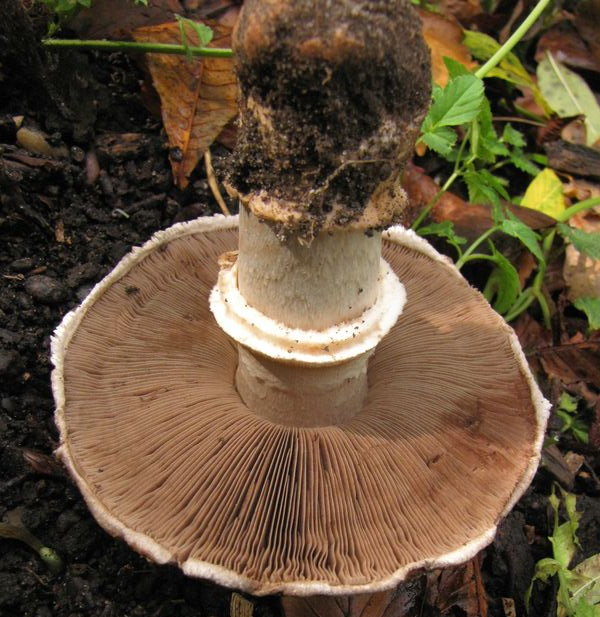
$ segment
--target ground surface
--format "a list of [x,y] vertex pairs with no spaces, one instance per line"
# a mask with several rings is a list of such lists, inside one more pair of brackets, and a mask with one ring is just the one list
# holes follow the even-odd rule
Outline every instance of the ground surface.
[[[0,614],[4,617],[155,617],[230,614],[231,592],[184,576],[175,568],[150,565],[120,541],[111,538],[97,525],[67,474],[52,458],[57,441],[50,384],[49,339],[64,314],[80,302],[95,283],[105,275],[132,246],[143,242],[155,231],[179,221],[218,211],[200,168],[185,192],[173,188],[165,136],[158,121],[147,112],[139,98],[140,69],[124,56],[97,57],[93,53],[74,60],[73,80],[83,91],[65,102],[77,112],[70,121],[59,119],[45,105],[37,104],[33,80],[5,88],[0,99],[0,518],[20,516],[23,524],[61,555],[66,565],[59,575],[52,575],[34,552],[20,541],[0,538]],[[493,545],[481,554],[481,572],[492,615],[504,615],[502,598],[513,598],[519,615],[524,614],[523,599],[537,559],[550,553],[547,537],[551,518],[546,497],[561,470],[541,469],[531,488],[502,526]],[[584,448],[589,474],[575,478],[571,488],[579,494],[578,508],[584,512],[579,534],[584,556],[600,552],[600,488],[592,470],[598,470],[598,455]],[[430,592],[414,596],[408,605],[413,614],[474,614],[462,601],[460,580],[446,592],[445,605],[434,597],[442,587],[437,577],[426,582]],[[60,155],[42,156],[29,151],[17,142],[12,116],[25,116],[25,125],[53,130],[52,145],[67,149]],[[534,596],[533,615],[555,615],[555,589],[550,585]],[[260,599],[254,603],[254,615],[277,615],[277,599]],[[226,165],[227,151],[215,149],[222,168]],[[582,452],[578,444],[566,442],[566,448]]]

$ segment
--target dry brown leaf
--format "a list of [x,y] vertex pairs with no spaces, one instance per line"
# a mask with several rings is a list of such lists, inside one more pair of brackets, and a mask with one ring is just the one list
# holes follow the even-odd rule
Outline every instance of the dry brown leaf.
[[106,38],[111,39],[126,38],[131,31],[139,27],[162,23],[173,19],[174,14],[180,14],[184,12],[183,6],[179,0],[148,0],[148,6],[137,5],[133,1],[117,0],[95,0],[89,9],[83,9],[69,25],[81,38],[98,39]]
[[410,617],[419,613],[421,607],[422,579],[415,579],[400,585],[395,589],[377,593],[347,596],[318,596],[302,597],[286,596],[282,597],[282,609],[285,617],[305,617],[309,615],[313,617],[396,617],[400,615],[404,617]]
[[572,343],[539,350],[540,360],[544,369],[549,376],[558,379],[567,385],[582,381],[593,384],[600,384],[600,341],[583,341],[585,342]]
[[[568,289],[568,297],[573,302],[579,298],[594,297],[600,297],[600,261],[578,251],[572,244],[566,246],[563,270],[563,276]],[[568,224],[587,233],[600,234],[600,207],[572,216]]]
[[449,57],[463,64],[470,70],[477,65],[472,61],[468,48],[462,43],[463,35],[461,25],[454,19],[440,14],[418,9],[423,26],[423,35],[431,51],[433,80],[440,86],[444,87],[448,80],[448,71],[443,61],[443,57]]
[[[434,222],[452,221],[455,232],[471,241],[490,228],[493,222],[490,206],[479,204],[472,204],[449,192],[445,192],[431,212],[431,217]],[[410,212],[406,214],[402,224],[409,225],[416,217],[417,213],[431,201],[440,189],[439,185],[419,167],[409,163],[406,167],[403,178],[403,186],[407,193],[411,204]],[[511,212],[530,227],[534,229],[541,229],[553,225],[556,221],[540,212],[511,204],[506,204]]]
[[552,27],[541,36],[536,47],[535,59],[539,63],[549,51],[556,60],[569,66],[576,69],[582,69],[600,72],[600,63],[585,43],[570,21],[563,20]]
[[[224,58],[195,58],[189,61],[186,57],[157,54],[150,54],[148,61],[153,83],[160,97],[162,120],[169,139],[171,163],[175,182],[181,189],[187,187],[189,176],[206,150],[237,112],[236,102],[237,88],[232,59]],[[133,35],[137,42],[181,43],[179,25],[175,22],[134,30]],[[208,22],[215,32],[210,47],[230,47],[232,27]],[[197,36],[188,29],[187,33],[190,44],[198,45]]]
[[428,574],[426,594],[427,603],[442,615],[454,613],[453,609],[457,608],[468,617],[487,617],[488,611],[487,599],[481,576],[479,555],[462,566],[433,571]]

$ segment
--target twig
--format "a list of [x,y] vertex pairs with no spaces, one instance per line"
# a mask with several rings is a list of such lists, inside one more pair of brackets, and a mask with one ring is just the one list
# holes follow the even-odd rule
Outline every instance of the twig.
[[226,203],[221,194],[218,185],[213,169],[211,155],[208,147],[204,155],[204,159],[208,184],[214,197],[222,211],[227,216],[231,216],[231,213],[228,208]]

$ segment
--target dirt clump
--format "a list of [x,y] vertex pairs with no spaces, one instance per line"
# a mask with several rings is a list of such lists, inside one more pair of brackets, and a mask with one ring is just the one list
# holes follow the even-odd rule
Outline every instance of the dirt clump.
[[240,87],[240,131],[229,182],[256,215],[307,236],[321,229],[353,224],[364,229],[385,227],[393,222],[407,203],[404,193],[396,181],[412,148],[429,102],[431,81],[429,53],[421,35],[421,25],[407,0],[319,2],[311,0],[288,2],[247,0],[233,41]]

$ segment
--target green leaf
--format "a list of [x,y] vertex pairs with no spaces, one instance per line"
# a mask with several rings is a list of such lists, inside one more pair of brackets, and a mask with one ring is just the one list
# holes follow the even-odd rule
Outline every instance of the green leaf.
[[504,187],[499,179],[486,169],[477,170],[472,169],[465,172],[463,177],[467,185],[469,196],[469,200],[473,203],[479,203],[490,204],[493,206],[500,206],[500,198],[508,200],[509,197]]
[[582,597],[575,606],[575,610],[574,617],[600,617],[600,605],[593,605],[589,603]]
[[595,96],[583,78],[553,58],[552,54],[548,53],[538,65],[537,74],[539,86],[550,107],[562,118],[580,115],[585,116],[585,122],[587,137],[587,146],[593,146],[600,138],[600,107]]
[[559,400],[558,405],[560,409],[566,412],[571,414],[576,412],[578,408],[577,399],[566,392],[563,392]]
[[554,530],[553,535],[549,538],[553,548],[553,553],[556,560],[560,565],[562,569],[567,569],[576,551],[576,547],[573,536],[572,527],[569,522],[561,524],[557,529]]
[[545,263],[544,255],[538,241],[540,236],[515,216],[511,211],[506,212],[507,218],[502,221],[502,230],[509,235],[520,240],[523,245],[535,256],[540,263]]
[[589,233],[569,226],[561,223],[557,225],[558,232],[566,239],[570,241],[573,246],[579,251],[597,260],[600,260],[600,233]]
[[525,194],[521,202],[522,206],[537,210],[556,219],[565,208],[565,204],[563,187],[560,180],[553,170],[546,168],[540,174],[535,177],[526,190]]
[[504,127],[502,139],[506,143],[519,148],[525,147],[526,141],[522,133],[518,130],[514,129],[510,123],[507,123]]
[[600,330],[600,297],[586,297],[584,298],[579,298],[575,300],[574,305],[577,309],[585,313],[588,320],[590,330]]
[[516,270],[510,262],[500,253],[496,249],[492,247],[492,260],[496,266],[490,275],[486,287],[486,291],[495,293],[495,300],[493,307],[498,313],[503,314],[507,312],[512,306],[516,300],[520,292],[520,282],[518,274]]
[[497,156],[508,156],[509,152],[506,146],[500,141],[494,128],[492,114],[490,104],[486,97],[482,103],[481,110],[476,120],[478,132],[476,144],[473,143],[472,152],[481,162],[488,163],[494,163]]
[[518,169],[535,177],[540,173],[540,169],[520,148],[516,147],[510,152],[509,158],[510,162]]
[[431,149],[445,157],[449,156],[452,152],[457,140],[457,136],[453,129],[446,127],[439,127],[431,131],[424,133],[421,138],[424,143]]
[[461,253],[461,246],[467,242],[466,238],[457,235],[454,231],[454,224],[450,221],[444,221],[440,223],[432,223],[423,227],[419,228],[418,233],[422,236],[426,236],[431,235],[445,239],[448,243],[454,247],[460,255]]
[[448,71],[449,77],[451,80],[461,75],[470,74],[470,71],[460,62],[450,57],[444,56],[443,61]]
[[574,601],[583,600],[590,605],[600,605],[600,554],[595,554],[582,562],[574,568],[574,572],[577,576],[568,587],[571,593]]
[[439,127],[450,126],[458,126],[472,120],[479,113],[484,97],[484,90],[483,81],[471,74],[465,74],[450,80],[443,90],[438,87],[434,88],[433,102],[425,119],[422,132],[428,132]]

